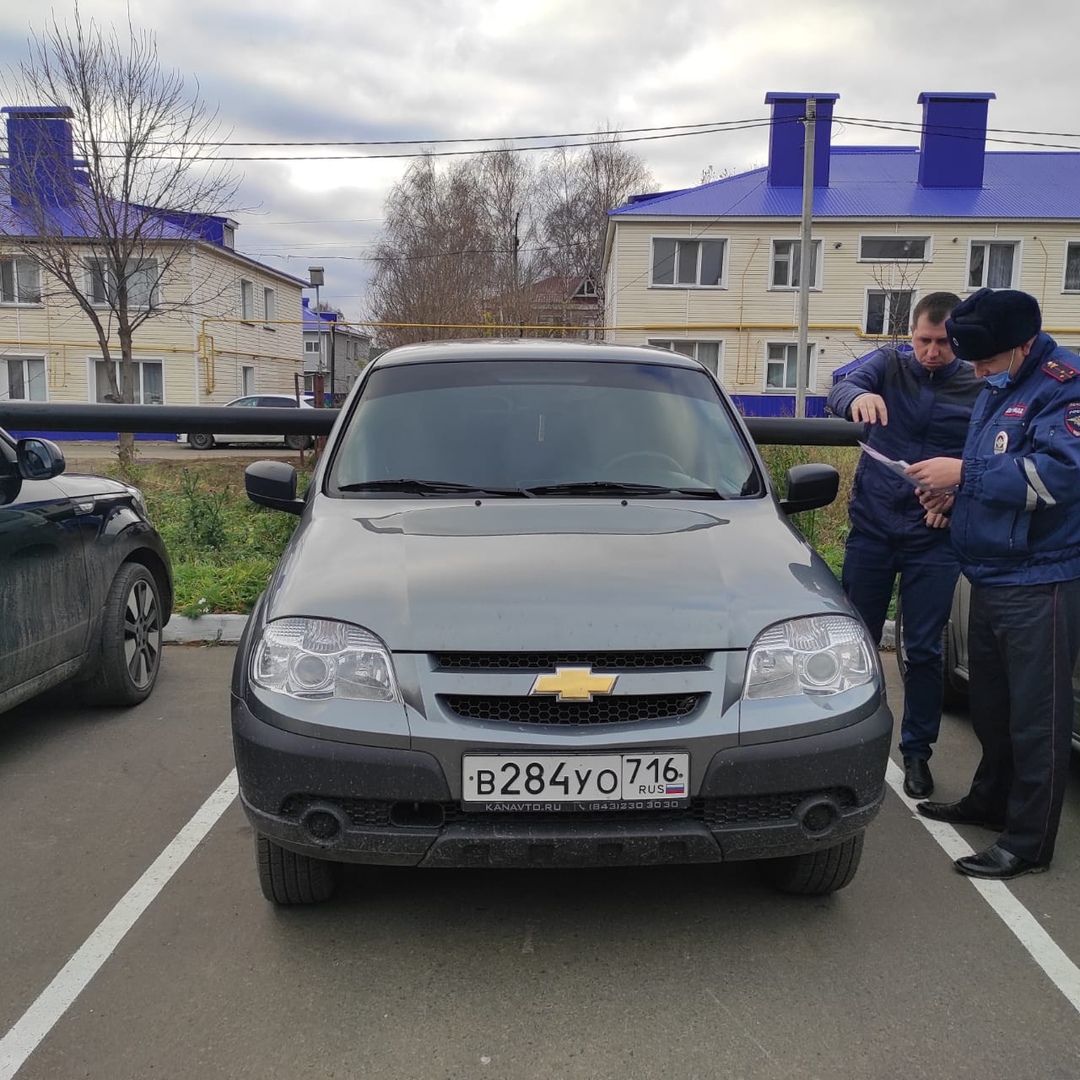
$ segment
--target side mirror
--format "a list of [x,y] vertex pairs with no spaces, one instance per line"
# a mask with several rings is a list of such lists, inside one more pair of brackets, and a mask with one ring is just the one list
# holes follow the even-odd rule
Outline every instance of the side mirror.
[[65,459],[63,453],[57,445],[49,440],[36,438],[25,438],[18,441],[16,449],[17,463],[19,475],[23,480],[48,480],[63,473],[65,466]]
[[839,487],[839,474],[834,467],[822,464],[805,464],[795,466],[787,471],[787,497],[780,502],[781,509],[787,514],[816,509],[828,505],[835,500]]
[[245,490],[250,500],[256,504],[298,515],[302,513],[305,505],[304,500],[296,498],[297,474],[294,467],[283,461],[265,460],[254,462],[245,469]]

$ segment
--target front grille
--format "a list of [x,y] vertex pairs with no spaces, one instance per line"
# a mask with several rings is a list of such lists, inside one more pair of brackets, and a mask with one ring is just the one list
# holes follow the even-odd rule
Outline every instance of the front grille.
[[693,713],[707,694],[682,694],[678,695],[632,695],[597,698],[590,702],[562,702],[550,697],[444,695],[439,700],[449,711],[462,718],[497,722],[565,726],[639,723],[645,721],[682,719]]
[[628,822],[695,821],[704,823],[711,830],[762,822],[781,822],[793,820],[796,807],[809,797],[831,797],[843,810],[856,807],[856,794],[846,787],[781,793],[691,799],[689,806],[674,806],[670,809],[585,811],[569,808],[563,811],[544,812],[524,811],[465,811],[458,802],[422,803],[299,794],[289,796],[280,807],[282,815],[300,817],[309,805],[318,803],[334,805],[344,812],[353,827],[407,828],[417,826],[432,827],[464,821],[512,824]]
[[823,790],[736,796],[695,800],[701,804],[702,819],[710,829],[717,829],[732,825],[763,821],[782,821],[792,818],[797,806],[811,796],[832,797],[842,809],[849,808],[855,805],[854,793],[850,789],[838,788]]
[[642,670],[702,669],[707,667],[707,653],[703,651],[651,651],[644,652],[516,653],[466,653],[446,652],[434,654],[436,669],[440,671],[513,671],[534,672],[552,671],[558,665],[590,666],[595,670],[610,672]]

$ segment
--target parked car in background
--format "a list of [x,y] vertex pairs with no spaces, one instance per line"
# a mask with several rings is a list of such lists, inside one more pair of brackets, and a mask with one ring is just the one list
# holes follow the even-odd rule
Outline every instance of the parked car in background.
[[[971,586],[968,580],[961,574],[954,595],[949,620],[943,632],[943,699],[947,708],[963,707],[967,704],[969,672],[968,643],[968,625]],[[1080,752],[1080,660],[1073,672],[1074,713],[1073,718],[1073,745]],[[896,627],[897,655],[901,668],[904,662],[903,641],[903,609],[898,606]]]
[[297,471],[284,461],[256,462],[246,472],[252,501],[301,516],[299,525],[248,622],[234,668],[231,717],[241,799],[256,834],[257,869],[265,897],[282,905],[328,898],[339,861],[421,866],[563,867],[763,860],[773,884],[791,893],[824,894],[846,886],[858,868],[865,829],[880,808],[892,726],[876,649],[829,568],[791,524],[788,514],[829,504],[837,494],[838,472],[825,464],[790,469],[786,499],[780,500],[738,413],[712,373],[693,358],[655,348],[524,340],[428,343],[390,350],[367,367],[337,421],[304,499],[297,498]]
[[[178,443],[186,443],[196,450],[208,450],[217,445],[278,444],[297,450],[305,449],[311,446],[313,441],[310,435],[298,434],[237,434],[182,433],[177,435]],[[308,393],[298,402],[294,396],[279,394],[244,395],[225,404],[225,408],[255,408],[259,407],[280,408],[313,408],[312,397]]]
[[153,691],[161,663],[162,631],[171,613],[173,593],[170,563],[161,538],[149,521],[140,491],[113,479],[90,475],[64,475],[64,456],[56,445],[42,438],[16,441],[0,429],[0,712],[62,682],[74,681],[86,699],[104,705],[135,705]]

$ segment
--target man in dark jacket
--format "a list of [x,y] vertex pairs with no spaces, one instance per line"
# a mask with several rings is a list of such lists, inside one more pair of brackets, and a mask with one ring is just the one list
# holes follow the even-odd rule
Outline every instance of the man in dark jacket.
[[[862,617],[875,641],[879,642],[897,575],[903,618],[905,700],[900,742],[905,771],[905,789],[911,797],[924,798],[934,791],[928,762],[940,725],[942,697],[942,638],[960,568],[949,541],[946,516],[922,507],[911,482],[864,454],[857,465],[849,510],[850,520],[842,577],[843,589]],[[952,293],[931,293],[918,302],[912,316],[912,353],[889,347],[878,350],[854,373],[831,389],[826,407],[838,416],[869,424],[868,445],[890,459],[911,462],[942,455],[959,457],[966,437],[972,406],[981,386],[970,364],[955,357],[943,323],[959,298]]]
[[1069,770],[1073,701],[1072,673],[1080,647],[1080,369],[1077,358],[1041,332],[1041,314],[1036,299],[1020,291],[983,289],[955,309],[946,325],[955,351],[973,361],[986,386],[976,403],[962,461],[942,457],[917,463],[908,470],[924,490],[924,505],[940,510],[955,487],[951,534],[964,572],[972,584],[968,632],[971,717],[983,754],[967,796],[954,803],[922,802],[916,807],[923,816],[953,823],[982,825],[1000,832],[998,840],[982,852],[955,861],[959,872],[982,878],[1005,879],[1046,869],[1052,858]]

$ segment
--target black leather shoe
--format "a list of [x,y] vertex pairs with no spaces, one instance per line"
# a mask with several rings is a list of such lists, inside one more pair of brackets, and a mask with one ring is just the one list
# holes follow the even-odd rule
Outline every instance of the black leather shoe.
[[932,775],[927,760],[922,758],[906,756],[903,759],[905,775],[904,784],[904,791],[910,798],[924,799],[933,793],[934,788]]
[[955,867],[959,872],[968,876],[985,879],[1006,880],[1030,873],[1040,873],[1048,870],[1049,862],[1030,862],[1008,851],[996,844],[993,844],[982,852],[955,860]]
[[916,804],[916,811],[923,817],[952,824],[977,826],[1000,832],[1004,830],[1004,822],[995,822],[990,820],[984,815],[973,813],[966,808],[963,800],[949,803],[927,801]]

